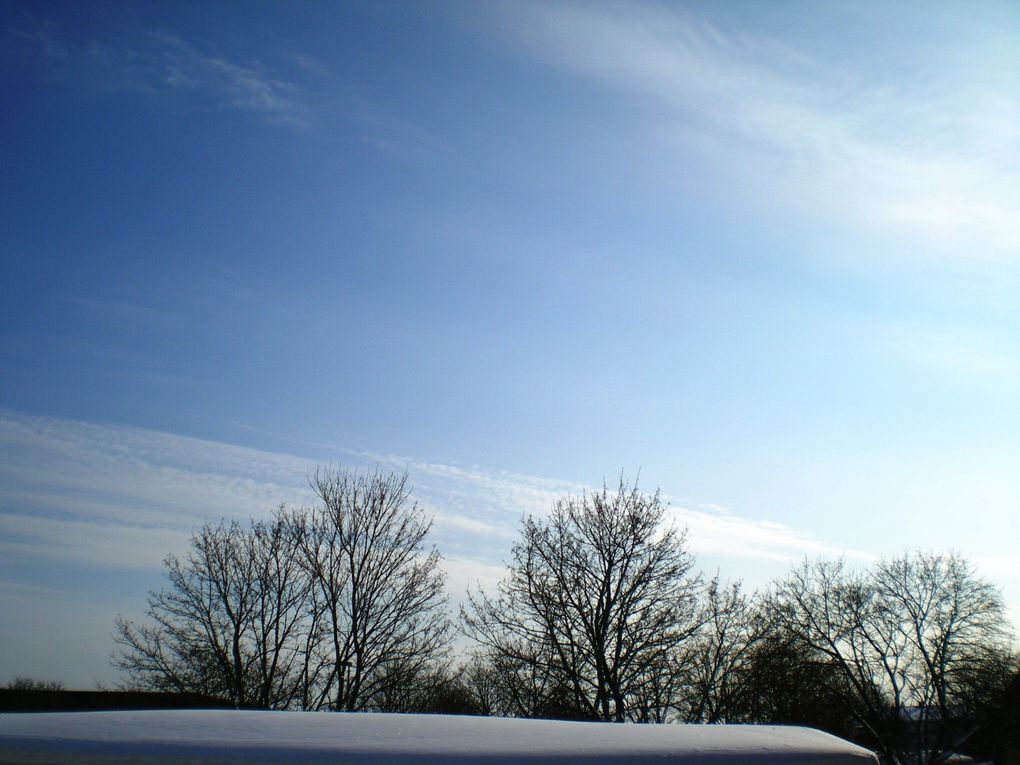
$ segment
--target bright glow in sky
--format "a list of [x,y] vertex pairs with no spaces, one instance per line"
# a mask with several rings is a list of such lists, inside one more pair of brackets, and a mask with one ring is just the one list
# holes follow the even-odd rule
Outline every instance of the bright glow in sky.
[[470,3],[132,4],[8,2],[0,9],[3,169],[0,244],[0,683],[19,673],[81,685],[117,681],[108,664],[114,615],[138,616],[147,589],[159,586],[162,556],[185,545],[189,529],[210,517],[266,515],[280,502],[307,503],[306,471],[325,460],[409,470],[420,500],[436,517],[436,542],[446,556],[454,599],[468,583],[497,579],[522,513],[546,511],[556,496],[639,471],[644,488],[662,487],[707,571],[762,586],[803,556],[846,554],[861,561],[914,548],[962,551],[1000,585],[1020,622],[1020,73],[1020,7],[1007,3]]

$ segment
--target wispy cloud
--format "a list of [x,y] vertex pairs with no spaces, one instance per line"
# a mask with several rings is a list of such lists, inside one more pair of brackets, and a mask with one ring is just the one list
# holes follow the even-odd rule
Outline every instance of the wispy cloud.
[[948,81],[912,82],[909,87],[894,87],[865,72],[834,71],[826,62],[768,38],[728,32],[677,9],[651,5],[515,4],[517,39],[525,39],[536,54],[653,106],[661,140],[713,157],[718,168],[742,181],[740,188],[757,188],[766,205],[785,200],[787,206],[862,226],[891,229],[967,257],[1015,257],[1020,248],[1020,109],[1014,96],[986,82]]
[[142,30],[129,37],[114,39],[86,39],[50,23],[35,23],[32,28],[8,30],[8,37],[19,50],[23,63],[36,67],[47,80],[89,94],[133,93],[140,96],[184,99],[185,108],[191,108],[241,112],[259,116],[267,121],[304,126],[310,119],[310,110],[297,83],[279,74],[265,61],[232,57],[221,51],[208,50],[172,34]]
[[714,505],[706,510],[679,507],[671,508],[669,514],[675,526],[687,528],[691,547],[701,554],[725,558],[745,558],[779,562],[794,562],[805,557],[832,557],[845,556],[855,559],[870,559],[869,553],[836,546],[784,525],[762,520],[747,519],[733,514],[723,508]]
[[[205,521],[226,517],[265,517],[280,504],[305,505],[315,500],[306,482],[317,460],[123,426],[94,424],[0,412],[0,536],[4,555],[67,559],[97,566],[157,571],[165,554],[184,549],[191,530]],[[384,454],[348,452],[343,461],[353,467],[408,470],[418,501],[434,519],[435,542],[457,569],[456,581],[489,580],[507,556],[523,515],[547,513],[556,499],[566,493],[580,494],[586,487],[564,481],[472,467],[458,467]],[[831,552],[835,549],[789,528],[737,516],[723,510],[677,508],[670,511],[674,522],[689,527],[693,549],[707,554],[778,560]],[[338,453],[330,449],[323,461]]]
[[120,523],[111,523],[105,517],[91,522],[64,518],[58,519],[18,514],[0,513],[0,552],[9,560],[22,556],[39,558],[66,563],[81,563],[115,569],[150,569],[167,554],[181,551],[181,534],[175,529],[145,527]]
[[159,79],[167,88],[212,93],[221,107],[272,115],[288,121],[301,122],[303,109],[297,100],[298,86],[292,82],[274,77],[260,61],[243,64],[229,60],[223,56],[202,51],[178,37],[163,34],[151,36],[154,42],[152,60],[154,70],[158,68]]

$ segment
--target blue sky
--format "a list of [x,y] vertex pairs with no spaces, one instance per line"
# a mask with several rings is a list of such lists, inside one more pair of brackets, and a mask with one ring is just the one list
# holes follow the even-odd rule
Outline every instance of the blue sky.
[[[705,566],[759,587],[803,555],[844,553],[862,561],[911,548],[961,550],[1020,607],[1020,125],[1020,11],[1013,3],[740,3],[62,4],[0,4],[2,119],[0,337],[0,605],[6,614],[0,673],[61,677],[76,685],[116,681],[106,663],[114,614],[135,615],[148,588],[159,585],[160,562],[204,518],[268,513],[279,501],[306,502],[305,472],[323,460],[407,468],[431,512],[456,585],[496,576],[522,512],[543,512],[555,497],[627,472],[668,495]],[[89,636],[87,649],[67,644],[67,631]]]

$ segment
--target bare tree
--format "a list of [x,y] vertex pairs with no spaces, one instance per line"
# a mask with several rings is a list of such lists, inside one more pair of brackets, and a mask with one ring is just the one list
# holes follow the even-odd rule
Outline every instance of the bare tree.
[[891,764],[905,761],[938,762],[962,743],[973,731],[976,723],[963,714],[973,691],[973,679],[1007,652],[1004,607],[997,589],[976,575],[971,564],[958,555],[913,553],[881,562],[866,574],[849,570],[844,561],[805,563],[776,587],[770,602],[790,634],[838,668],[845,682],[845,701],[858,723]]
[[702,607],[701,628],[682,656],[678,671],[683,687],[678,699],[680,718],[688,722],[720,723],[745,721],[746,712],[743,681],[746,676],[753,648],[763,633],[763,619],[750,598],[743,593],[739,582],[722,585],[717,576],[710,581],[706,589]]
[[590,712],[576,704],[572,687],[554,658],[541,655],[541,648],[529,649],[519,644],[511,651],[486,650],[475,654],[467,666],[464,677],[479,708],[486,714],[504,717],[571,719],[590,719]]
[[298,698],[301,643],[309,587],[296,563],[289,521],[282,509],[270,522],[255,522],[249,529],[236,522],[205,525],[192,536],[190,553],[183,559],[172,555],[165,560],[170,588],[149,594],[147,613],[151,623],[138,625],[118,617],[115,638],[121,649],[114,661],[138,687],[181,692],[195,692],[225,698],[240,707],[287,708]]
[[469,593],[468,604],[462,611],[462,626],[493,659],[554,689],[567,691],[571,706],[580,717],[620,721],[632,719],[651,678],[668,669],[671,658],[697,627],[697,594],[701,580],[692,573],[694,561],[686,548],[684,532],[662,526],[665,507],[657,494],[645,495],[622,479],[617,490],[560,499],[547,519],[529,517],[523,521],[522,538],[512,549],[509,572],[495,597]]
[[434,673],[448,650],[450,627],[437,551],[423,549],[430,524],[410,498],[406,475],[364,474],[329,468],[315,472],[311,482],[322,504],[310,510],[289,511],[281,507],[271,521],[207,524],[194,534],[188,556],[166,558],[170,587],[149,595],[146,624],[117,619],[115,639],[122,648],[114,660],[136,686],[161,690],[196,692],[226,698],[241,707],[359,710],[396,704],[397,684]]
[[304,690],[309,681],[307,677],[313,636],[318,633],[321,616],[312,599],[311,582],[305,574],[298,555],[299,528],[282,507],[272,522],[253,522],[247,541],[254,579],[255,597],[250,619],[252,634],[254,685],[252,689],[256,707],[273,709],[284,709],[296,704],[304,707]]
[[425,539],[432,524],[410,497],[406,474],[358,473],[335,468],[318,469],[310,482],[322,503],[301,517],[301,556],[322,613],[323,629],[318,649],[322,658],[321,679],[308,706],[341,710],[368,710],[405,677],[422,675],[449,652],[450,630],[439,552],[425,549]]
[[975,730],[979,721],[965,713],[980,706],[982,694],[995,688],[989,684],[1009,662],[1008,635],[1001,596],[994,586],[977,576],[971,562],[955,554],[939,555],[918,553],[880,562],[871,577],[878,601],[892,623],[906,636],[911,661],[904,682],[907,700],[913,707],[912,726],[917,748],[932,752],[933,756],[958,748]]
[[852,738],[859,730],[859,725],[853,722],[846,700],[850,695],[844,675],[825,655],[813,649],[788,631],[778,620],[770,619],[769,611],[758,609],[755,614],[760,620],[756,627],[756,638],[745,663],[737,670],[737,713],[733,719],[750,723],[800,725],[822,729],[845,738]]
[[118,617],[116,639],[123,649],[114,661],[137,686],[168,691],[195,692],[227,698],[239,705],[246,705],[248,698],[245,692],[246,656],[241,655],[246,643],[246,619],[251,605],[249,575],[240,559],[243,532],[239,524],[221,524],[217,526],[206,525],[193,536],[188,557],[168,556],[165,560],[171,588],[149,593],[147,614],[152,624],[137,626]]

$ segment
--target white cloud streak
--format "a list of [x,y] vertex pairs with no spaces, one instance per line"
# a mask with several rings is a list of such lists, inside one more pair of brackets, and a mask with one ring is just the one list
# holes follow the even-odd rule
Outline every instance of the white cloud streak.
[[0,513],[0,552],[10,560],[16,556],[41,557],[55,561],[81,563],[115,569],[150,569],[168,553],[180,551],[182,539],[178,531],[166,528],[152,528],[123,524],[113,524],[101,520],[92,522]]
[[81,39],[49,22],[28,30],[9,30],[8,35],[25,60],[39,68],[46,80],[88,93],[130,93],[151,97],[187,97],[190,108],[198,108],[241,112],[260,116],[267,121],[298,126],[308,124],[310,112],[297,83],[273,73],[265,63],[257,60],[238,61],[218,52],[204,50],[175,35],[140,31],[128,39]]
[[[296,99],[298,89],[296,84],[270,75],[263,64],[256,62],[243,65],[219,55],[206,53],[175,36],[161,34],[151,36],[154,45],[141,58],[151,66],[151,79],[172,90],[206,92],[214,95],[220,107],[266,114],[297,123],[303,122],[302,108]],[[136,52],[128,51],[128,55],[137,56]]]
[[724,558],[744,558],[778,562],[793,562],[805,558],[846,556],[853,559],[870,559],[870,555],[862,551],[850,550],[826,543],[789,527],[767,521],[742,518],[714,506],[710,512],[682,507],[672,508],[669,514],[674,525],[688,529],[691,547],[699,553]]
[[[192,529],[209,519],[265,516],[282,503],[299,506],[314,501],[306,479],[317,464],[315,460],[118,425],[102,425],[0,412],[0,547],[5,555],[67,560],[103,567],[157,571],[165,554],[182,550]],[[435,543],[461,569],[456,579],[471,580],[467,567],[476,566],[479,578],[492,580],[492,568],[504,562],[524,514],[546,514],[559,496],[581,493],[585,487],[548,478],[438,464],[397,456],[358,452],[346,461],[350,467],[408,470],[418,502],[434,517]],[[725,511],[676,508],[669,512],[676,523],[689,527],[693,549],[707,554],[776,560],[834,552],[834,548],[789,528],[739,517]]]
[[647,5],[515,4],[517,39],[525,39],[539,56],[655,106],[664,139],[713,157],[728,176],[738,175],[742,188],[757,188],[767,206],[783,199],[794,210],[807,210],[861,226],[902,232],[931,248],[966,257],[1015,259],[1020,249],[1020,109],[1013,95],[985,82],[931,81],[893,87],[861,72],[831,71],[824,62],[770,39],[723,31],[678,9]]

